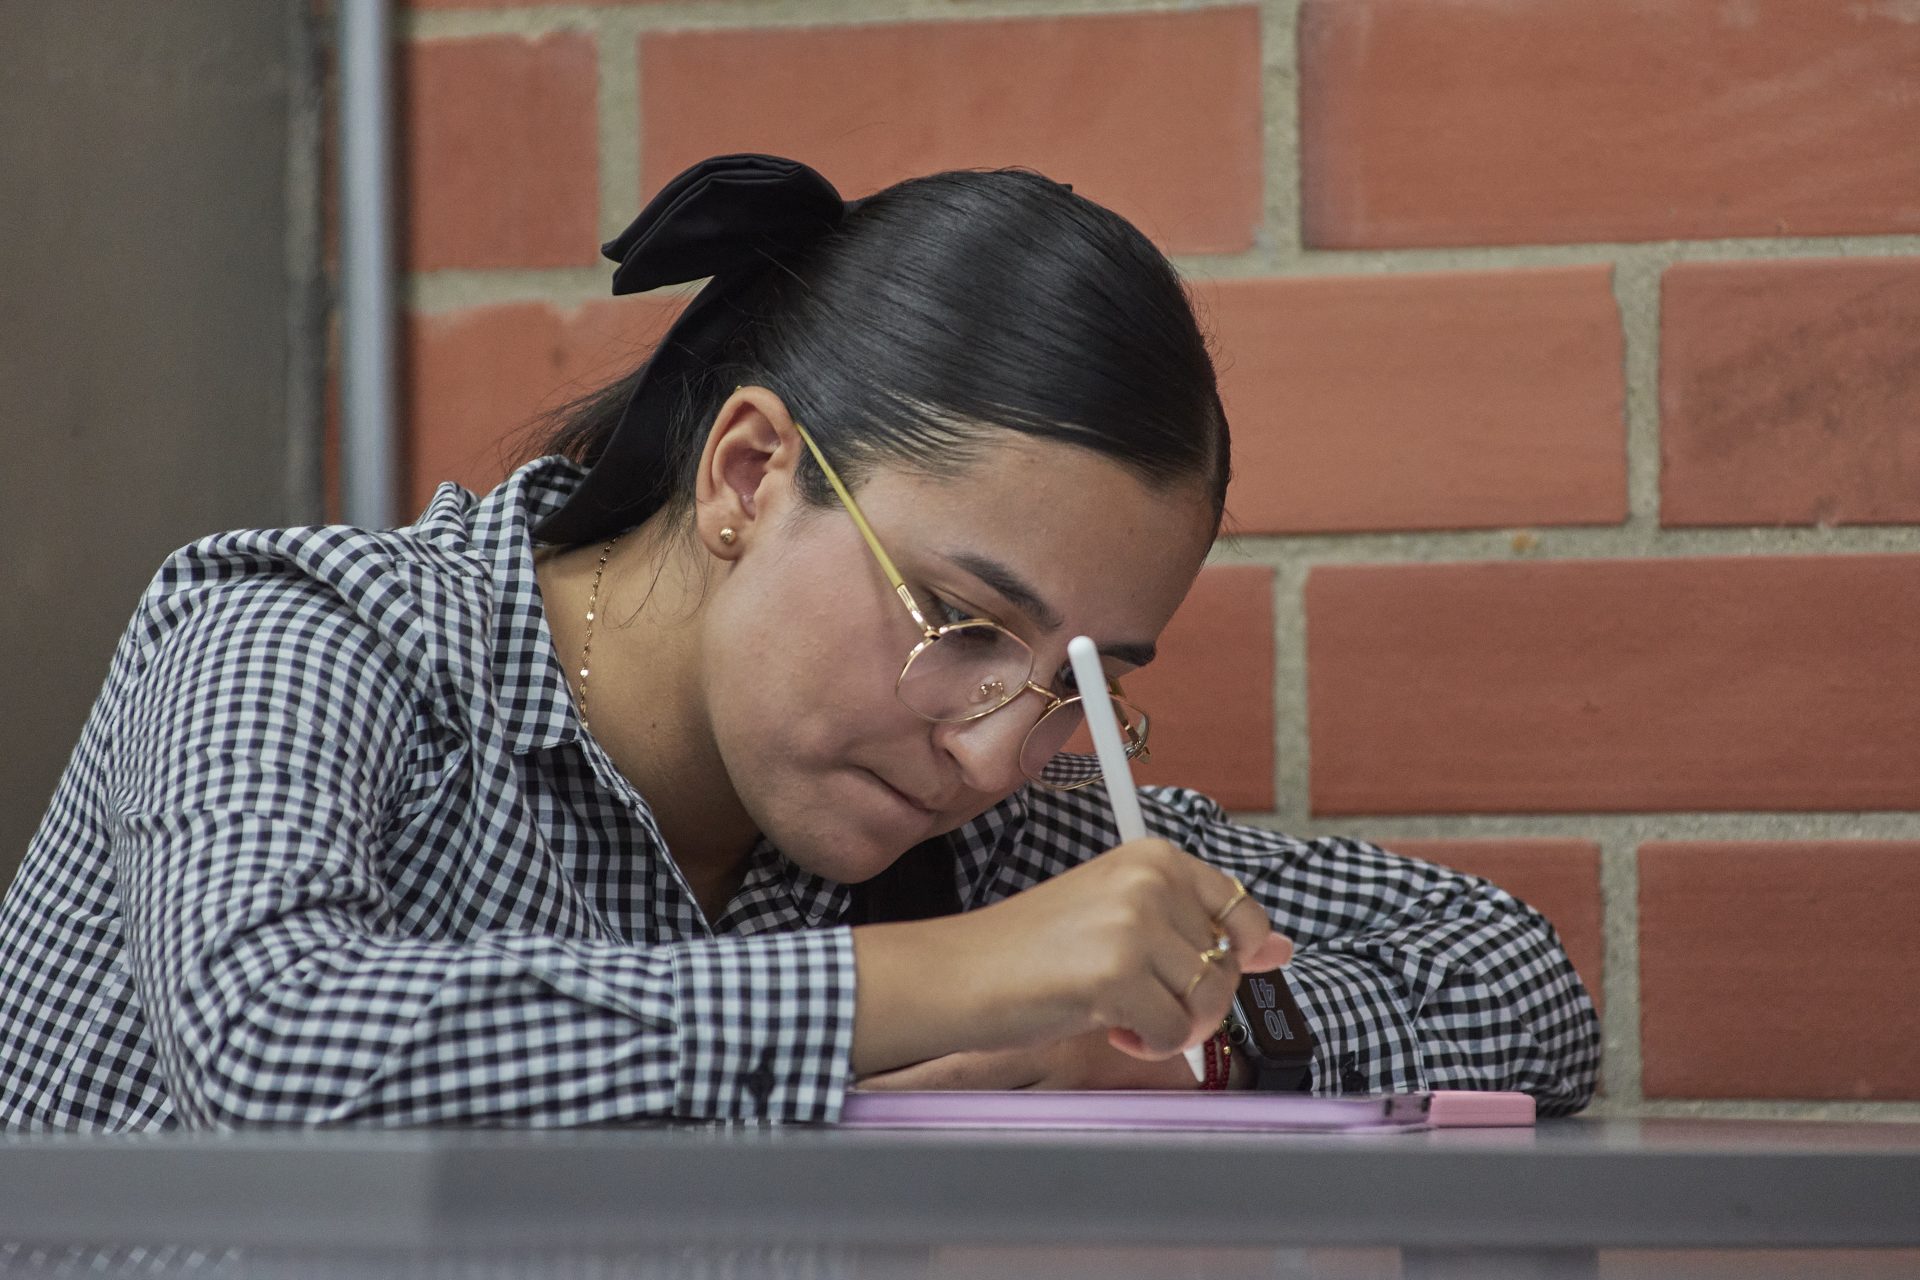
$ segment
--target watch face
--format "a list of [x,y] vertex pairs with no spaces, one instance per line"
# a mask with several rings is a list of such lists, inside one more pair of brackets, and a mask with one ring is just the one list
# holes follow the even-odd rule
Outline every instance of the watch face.
[[1236,995],[1236,1006],[1244,1023],[1251,1035],[1253,1051],[1269,1062],[1292,1062],[1311,1057],[1315,1044],[1313,1033],[1300,1012],[1282,978],[1276,975],[1252,974],[1243,977]]

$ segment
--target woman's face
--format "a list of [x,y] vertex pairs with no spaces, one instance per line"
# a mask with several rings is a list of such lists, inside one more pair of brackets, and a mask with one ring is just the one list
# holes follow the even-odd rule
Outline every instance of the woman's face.
[[[763,502],[749,542],[716,587],[705,611],[703,681],[714,738],[734,789],[759,829],[794,862],[829,879],[855,884],[880,872],[915,843],[963,825],[1022,785],[1019,748],[1047,704],[1031,691],[975,722],[934,724],[907,709],[894,693],[902,665],[921,635],[843,506],[806,507],[784,486]],[[1083,449],[1006,432],[957,477],[933,479],[897,469],[878,469],[854,496],[931,622],[941,624],[934,597],[963,614],[998,622],[1034,650],[1034,683],[1059,690],[1070,638],[1087,633],[1103,648],[1149,653],[1204,562],[1213,532],[1210,502],[1198,483],[1155,493],[1115,463]],[[1123,678],[1138,662],[1108,658],[1109,675]]]

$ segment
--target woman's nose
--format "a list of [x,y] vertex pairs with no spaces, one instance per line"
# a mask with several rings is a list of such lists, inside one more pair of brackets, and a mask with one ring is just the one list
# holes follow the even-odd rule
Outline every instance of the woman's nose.
[[968,788],[974,791],[997,795],[1011,792],[1026,779],[1019,762],[1026,736],[1044,709],[1037,698],[1023,696],[987,715],[970,721],[942,723],[934,725],[934,743],[954,759]]

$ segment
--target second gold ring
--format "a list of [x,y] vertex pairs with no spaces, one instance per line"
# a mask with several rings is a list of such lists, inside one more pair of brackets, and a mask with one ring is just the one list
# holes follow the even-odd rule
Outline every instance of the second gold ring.
[[1210,967],[1225,957],[1231,950],[1230,940],[1222,934],[1213,947],[1198,953],[1201,964],[1198,970],[1188,984],[1181,999],[1189,997],[1206,975]]
[[1226,904],[1216,913],[1211,918],[1212,925],[1217,930],[1223,926],[1226,919],[1242,900],[1250,896],[1244,884],[1235,879],[1235,891]]

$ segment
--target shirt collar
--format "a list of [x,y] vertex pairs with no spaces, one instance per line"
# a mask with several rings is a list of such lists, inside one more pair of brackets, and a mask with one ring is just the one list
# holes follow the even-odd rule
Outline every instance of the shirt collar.
[[546,457],[524,465],[476,505],[471,516],[471,546],[488,559],[494,594],[495,696],[511,751],[521,754],[577,741],[582,733],[563,667],[554,649],[535,575],[533,527],[564,502],[585,475],[583,467],[563,457]]

